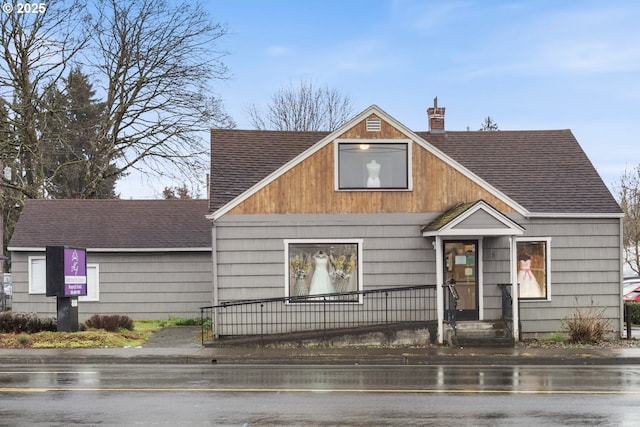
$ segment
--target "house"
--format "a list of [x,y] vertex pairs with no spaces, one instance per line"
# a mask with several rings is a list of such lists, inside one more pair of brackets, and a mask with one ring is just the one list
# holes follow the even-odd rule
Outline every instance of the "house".
[[622,329],[622,212],[570,130],[454,132],[445,129],[445,109],[434,104],[427,112],[428,131],[412,131],[374,104],[334,132],[298,132],[216,129],[211,132],[211,176],[209,200],[27,200],[10,243],[15,311],[55,315],[55,299],[45,297],[44,266],[46,245],[87,247],[89,294],[79,300],[79,321],[93,314],[127,314],[136,319],[198,316],[200,307],[243,300],[290,297],[284,307],[304,314],[322,305],[337,313],[368,305],[361,297],[325,297],[329,294],[431,286],[438,342],[444,342],[448,301],[457,294],[456,318],[458,322],[491,321],[504,316],[504,289],[508,288],[513,303],[509,307],[513,338],[539,336],[562,330],[562,322],[579,307],[596,307],[611,323],[611,336],[620,336]]
[[87,248],[87,271],[88,289],[87,296],[79,297],[78,317],[81,322],[94,314],[115,314],[128,315],[137,320],[165,320],[171,316],[190,318],[199,317],[199,307],[212,301],[211,282],[211,227],[205,216],[208,211],[208,200],[26,200],[25,204],[9,245],[14,287],[13,311],[36,313],[40,316],[56,317],[56,298],[46,297],[45,246],[71,246]]
[[[601,308],[612,326],[611,336],[619,336],[622,329],[621,274],[622,212],[570,130],[449,132],[444,127],[445,109],[435,103],[428,111],[429,131],[414,132],[374,104],[335,132],[293,132],[250,130],[212,130],[210,204],[213,249],[212,284],[214,304],[229,301],[433,284],[437,286],[438,341],[444,338],[446,284],[453,284],[458,295],[457,318],[462,321],[498,319],[501,311],[499,285],[509,284],[513,296],[513,338],[538,336],[562,330],[562,320],[575,312],[577,306]],[[340,301],[334,301],[333,309],[339,310]]]

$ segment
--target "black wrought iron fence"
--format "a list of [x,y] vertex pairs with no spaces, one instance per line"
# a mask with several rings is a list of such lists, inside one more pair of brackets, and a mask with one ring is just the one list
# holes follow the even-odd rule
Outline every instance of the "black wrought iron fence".
[[501,291],[501,320],[503,320],[509,331],[511,334],[513,331],[513,324],[514,320],[513,315],[513,297],[510,291],[511,284],[497,284]]
[[308,296],[286,297],[255,300],[229,301],[213,306],[201,307],[201,316],[203,321],[202,340],[203,345],[213,341],[214,337],[282,334],[296,332],[317,331],[410,322],[420,322],[435,321],[437,317],[436,285],[422,285],[417,286],[379,289]]

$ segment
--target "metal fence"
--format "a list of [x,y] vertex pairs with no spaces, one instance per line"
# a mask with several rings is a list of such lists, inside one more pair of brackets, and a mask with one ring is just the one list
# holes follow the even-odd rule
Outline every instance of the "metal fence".
[[213,341],[214,337],[267,335],[309,331],[322,331],[398,323],[435,321],[437,317],[436,285],[422,285],[420,286],[391,288],[297,297],[288,297],[254,300],[230,301],[214,306],[207,306],[200,309],[203,322],[202,337],[202,345]]

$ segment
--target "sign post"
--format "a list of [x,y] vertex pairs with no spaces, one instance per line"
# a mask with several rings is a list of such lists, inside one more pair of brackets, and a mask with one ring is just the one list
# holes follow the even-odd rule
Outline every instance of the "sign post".
[[46,246],[46,296],[57,296],[57,332],[76,332],[78,328],[78,296],[87,296],[86,249],[61,246]]

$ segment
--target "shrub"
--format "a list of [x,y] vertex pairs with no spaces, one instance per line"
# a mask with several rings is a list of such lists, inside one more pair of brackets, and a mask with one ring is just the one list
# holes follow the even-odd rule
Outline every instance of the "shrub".
[[0,315],[0,333],[14,333],[18,334],[23,333],[35,333],[45,331],[57,331],[57,323],[55,318],[38,318],[35,314],[25,313],[2,312]]
[[29,335],[25,334],[21,334],[20,336],[19,334],[18,340],[19,344],[26,347],[30,340]]
[[[630,302],[625,302],[624,307],[625,305],[625,309],[630,311],[630,320],[632,324],[640,324],[640,303]],[[626,317],[625,320],[626,322]]]
[[83,329],[102,329],[109,332],[118,332],[120,329],[133,330],[134,327],[132,319],[124,315],[94,315],[83,324]]
[[592,299],[590,308],[585,309],[579,305],[576,297],[576,308],[572,315],[563,319],[563,328],[569,333],[569,341],[575,343],[596,343],[602,341],[606,333],[611,330],[610,321],[603,316],[606,308],[598,309],[594,306]]
[[171,316],[164,324],[166,326],[199,326],[203,323],[200,317],[194,318],[180,318]]

